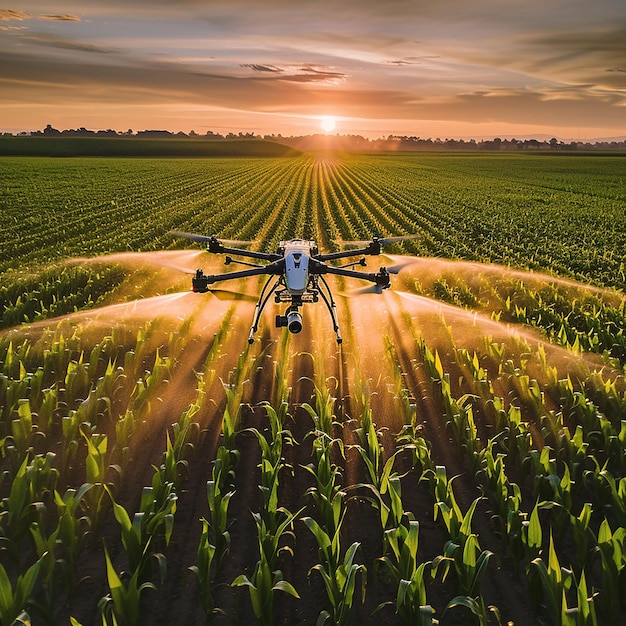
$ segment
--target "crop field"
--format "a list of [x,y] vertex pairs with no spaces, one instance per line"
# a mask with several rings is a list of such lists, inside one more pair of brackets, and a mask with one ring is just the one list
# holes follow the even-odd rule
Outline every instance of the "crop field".
[[[355,155],[323,153],[269,158],[162,159],[2,157],[0,170],[0,623],[67,624],[352,624],[473,624],[618,625],[626,621],[626,157],[573,155]],[[337,240],[416,234],[419,238],[387,246],[381,257],[367,257],[369,271],[391,268],[392,287],[377,295],[357,279],[330,277],[344,341],[337,346],[330,317],[321,303],[303,305],[304,328],[298,336],[273,326],[280,305],[268,304],[253,345],[246,342],[261,282],[254,278],[228,283],[216,295],[191,293],[189,272],[224,273],[223,259],[168,234],[171,229],[255,241],[253,249],[274,252],[281,239],[313,238],[324,252],[339,250]]]

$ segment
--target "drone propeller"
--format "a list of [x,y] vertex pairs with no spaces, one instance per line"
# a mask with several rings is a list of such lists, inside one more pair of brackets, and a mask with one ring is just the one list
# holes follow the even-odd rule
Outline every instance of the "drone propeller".
[[374,284],[372,285],[352,290],[347,292],[343,292],[341,295],[348,298],[353,297],[360,295],[371,294],[382,294],[385,289],[381,286]]
[[257,302],[258,298],[257,296],[253,296],[245,293],[222,289],[210,289],[205,293],[211,294],[221,300],[229,300],[244,301]]
[[387,266],[387,271],[391,274],[398,275],[400,271],[409,266],[415,264],[415,260],[406,260],[408,261],[401,262],[392,266]]
[[208,236],[201,235],[179,231],[170,231],[169,234],[173,236],[187,238],[202,243],[206,243],[217,240],[221,244],[241,246],[249,246],[255,244],[255,241],[235,240],[218,238],[216,235]]
[[361,246],[365,246],[373,242],[377,242],[383,245],[408,240],[416,239],[421,237],[421,235],[413,234],[415,235],[409,235],[394,237],[383,238],[375,237],[369,240],[334,240],[334,243],[340,245]]

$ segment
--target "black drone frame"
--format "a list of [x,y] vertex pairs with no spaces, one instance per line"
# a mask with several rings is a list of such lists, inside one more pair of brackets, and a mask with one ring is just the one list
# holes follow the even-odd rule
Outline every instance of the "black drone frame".
[[342,342],[334,298],[324,275],[329,274],[365,280],[374,283],[378,292],[390,287],[390,276],[388,270],[383,267],[376,273],[368,273],[349,269],[356,265],[366,266],[364,259],[342,266],[327,265],[326,261],[342,259],[363,255],[379,255],[386,240],[375,237],[367,246],[355,249],[325,254],[320,254],[313,248],[309,261],[309,284],[302,295],[292,295],[287,288],[284,279],[286,264],[283,254],[251,251],[224,245],[224,241],[212,236],[192,235],[175,231],[171,234],[186,237],[205,244],[208,252],[219,254],[232,254],[266,262],[266,264],[250,263],[226,257],[225,264],[237,263],[250,266],[250,269],[215,275],[205,275],[201,269],[197,270],[192,280],[192,291],[200,293],[210,292],[209,285],[223,281],[262,275],[269,275],[256,304],[253,320],[248,339],[249,344],[254,342],[254,334],[257,330],[261,314],[273,294],[276,303],[290,303],[285,314],[276,316],[276,327],[286,327],[292,332],[299,332],[302,328],[302,318],[298,308],[308,302],[318,302],[320,296],[330,314],[338,344]]

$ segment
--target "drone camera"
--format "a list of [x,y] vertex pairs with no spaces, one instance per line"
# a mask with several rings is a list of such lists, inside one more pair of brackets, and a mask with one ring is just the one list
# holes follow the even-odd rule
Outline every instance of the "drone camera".
[[301,332],[303,325],[302,316],[298,310],[292,311],[287,314],[287,327],[290,332],[296,334]]
[[303,325],[302,314],[297,310],[290,310],[284,315],[276,315],[276,328],[286,327],[291,333],[296,334],[301,332]]

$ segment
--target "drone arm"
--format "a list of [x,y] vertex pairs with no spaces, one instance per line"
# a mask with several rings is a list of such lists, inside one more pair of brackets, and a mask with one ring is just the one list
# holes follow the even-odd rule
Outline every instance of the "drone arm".
[[205,275],[201,269],[197,270],[195,275],[192,279],[192,291],[203,293],[208,291],[208,286],[214,283],[233,279],[244,278],[261,275],[276,275],[282,273],[283,269],[283,263],[276,262],[266,266],[224,274],[216,275]]
[[376,273],[367,273],[328,265],[319,262],[312,264],[311,273],[316,274],[330,274],[366,280],[374,283],[382,289],[388,288],[390,285],[390,279],[388,270],[383,267]]
[[377,241],[372,241],[367,247],[346,251],[317,255],[315,259],[322,262],[362,255],[377,255],[381,254],[381,244]]

